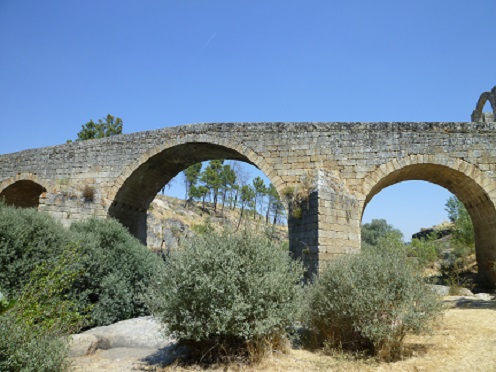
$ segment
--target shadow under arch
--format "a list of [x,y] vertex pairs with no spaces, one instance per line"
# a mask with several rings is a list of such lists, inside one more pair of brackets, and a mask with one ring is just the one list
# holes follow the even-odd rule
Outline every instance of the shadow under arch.
[[20,180],[14,181],[0,192],[0,201],[4,202],[5,204],[15,206],[19,208],[38,208],[40,203],[40,196],[47,191],[42,185],[34,181],[27,179],[22,179]]
[[186,168],[194,164],[205,161],[217,159],[238,160],[251,164],[262,170],[277,189],[282,183],[278,177],[271,177],[268,171],[268,165],[252,151],[246,155],[235,149],[223,145],[201,142],[187,142],[162,149],[135,165],[129,175],[123,175],[124,179],[114,197],[110,196],[111,204],[107,215],[116,219],[128,228],[130,232],[145,245],[147,232],[146,219],[148,207],[157,194],[169,181]]
[[368,190],[362,210],[362,215],[369,201],[384,188],[404,181],[415,180],[423,180],[438,185],[447,189],[456,196],[465,206],[472,220],[474,228],[476,255],[478,266],[479,281],[482,285],[494,287],[496,283],[496,274],[493,268],[496,257],[496,208],[488,193],[470,174],[474,174],[474,169],[470,169],[465,172],[442,164],[426,163],[420,163],[406,165],[380,177],[377,177],[378,181]]

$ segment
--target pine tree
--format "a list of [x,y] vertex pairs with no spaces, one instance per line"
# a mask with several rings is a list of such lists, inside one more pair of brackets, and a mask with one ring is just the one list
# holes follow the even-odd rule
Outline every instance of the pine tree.
[[202,173],[200,178],[201,180],[209,190],[212,196],[212,201],[214,205],[214,210],[216,210],[219,195],[222,184],[220,173],[221,173],[224,160],[212,160]]
[[254,211],[254,219],[256,218],[257,212],[257,202],[259,199],[259,197],[263,197],[266,191],[266,188],[263,179],[259,177],[257,177],[251,182],[253,183],[254,195],[255,210]]
[[199,180],[200,175],[202,167],[202,163],[197,163],[192,165],[185,170],[183,172],[184,177],[185,181],[185,206],[187,205],[188,199],[192,197],[191,194],[191,188],[195,186]]
[[91,120],[82,126],[82,130],[78,133],[78,137],[75,141],[94,139],[102,138],[107,137],[114,135],[121,134],[123,127],[123,123],[122,119],[108,114],[105,120],[99,119],[97,123],[96,123]]
[[253,188],[249,185],[243,185],[240,191],[240,209],[241,209],[237,227],[236,231],[237,229],[238,231],[243,215],[243,214],[245,207],[250,205],[253,201],[255,194],[255,192]]
[[220,174],[221,183],[222,187],[222,216],[224,216],[224,210],[225,202],[227,197],[227,193],[231,190],[234,185],[236,181],[236,175],[234,171],[228,163],[227,165],[223,165],[222,170]]

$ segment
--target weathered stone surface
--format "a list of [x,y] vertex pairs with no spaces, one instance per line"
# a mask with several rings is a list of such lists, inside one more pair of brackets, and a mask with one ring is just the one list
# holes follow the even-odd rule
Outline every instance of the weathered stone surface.
[[81,334],[82,335],[95,337],[98,341],[98,349],[129,348],[156,349],[164,347],[171,344],[173,340],[165,337],[161,329],[160,323],[150,316],[148,317],[143,317],[121,321],[111,325],[93,328]]
[[484,301],[490,301],[494,299],[494,296],[490,294],[486,293],[478,293],[474,295],[477,298]]
[[72,336],[74,341],[71,345],[72,371],[113,371],[117,372],[139,370],[155,370],[155,367],[171,364],[178,357],[188,353],[188,349],[184,347],[178,347],[174,340],[164,337],[160,323],[151,317],[141,317],[122,321],[108,326],[93,328],[81,334]]
[[155,251],[168,252],[174,251],[178,248],[179,240],[190,235],[190,231],[188,226],[180,220],[174,217],[174,213],[190,217],[197,217],[199,216],[178,203],[170,203],[165,197],[156,197],[152,202],[147,214],[146,225],[147,223],[147,230],[146,243],[149,248]]
[[[476,108],[473,112],[471,118],[472,122],[494,122],[496,115],[496,85],[490,92],[486,92],[482,93],[477,103]],[[483,112],[483,108],[487,101],[491,104],[492,112]]]
[[[0,155],[0,197],[6,196],[18,202],[20,194],[15,199],[16,190],[23,190],[23,195],[39,195],[39,210],[48,212],[66,224],[92,216],[116,218],[141,240],[146,243],[148,207],[159,190],[178,173],[194,163],[218,158],[242,160],[261,168],[282,196],[291,188],[306,195],[298,218],[289,218],[288,227],[292,255],[303,258],[316,272],[322,261],[360,250],[360,219],[368,202],[385,187],[407,180],[425,180],[447,188],[463,202],[472,217],[476,235],[476,250],[480,276],[493,286],[496,281],[496,274],[491,268],[496,259],[496,123],[228,123],[198,124],[116,136],[98,140],[81,141],[57,146]],[[30,185],[37,189],[25,190]]]
[[91,334],[77,334],[71,336],[69,355],[71,357],[76,357],[90,355],[94,353],[98,348],[98,341],[97,337]]
[[[436,285],[428,285],[434,292],[441,296],[449,296],[450,294],[451,287],[450,286]],[[459,295],[460,296],[474,296],[474,294],[468,289],[462,287],[458,289]]]
[[482,299],[474,294],[473,296],[446,296],[443,298],[444,302],[448,307],[457,308],[477,308],[492,309],[496,309],[496,301],[492,300],[488,300]]
[[440,296],[448,296],[450,293],[450,288],[449,286],[437,285],[428,285],[428,287],[432,289],[434,292]]

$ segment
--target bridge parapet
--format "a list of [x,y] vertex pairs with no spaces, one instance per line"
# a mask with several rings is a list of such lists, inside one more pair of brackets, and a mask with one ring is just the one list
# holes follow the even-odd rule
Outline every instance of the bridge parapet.
[[39,184],[43,201],[38,208],[49,212],[66,223],[91,216],[112,216],[118,219],[140,239],[146,241],[146,214],[149,204],[158,191],[172,178],[193,163],[216,158],[235,159],[252,163],[263,171],[282,195],[284,188],[297,186],[312,174],[314,187],[309,195],[309,204],[300,217],[288,219],[292,253],[306,259],[316,271],[321,263],[338,255],[357,251],[360,247],[360,224],[363,210],[372,197],[389,185],[407,180],[426,180],[445,187],[459,197],[468,208],[475,225],[477,253],[480,267],[490,276],[490,263],[496,260],[496,123],[229,123],[197,124],[122,135],[106,138],[0,155],[0,196],[11,195],[17,182],[27,180]]

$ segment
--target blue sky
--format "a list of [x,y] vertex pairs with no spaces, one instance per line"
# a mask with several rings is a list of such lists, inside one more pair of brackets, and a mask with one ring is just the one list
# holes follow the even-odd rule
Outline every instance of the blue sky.
[[[112,114],[123,118],[126,133],[197,122],[258,121],[468,121],[480,93],[496,84],[494,65],[496,59],[494,18],[496,7],[495,0],[329,1],[255,0],[107,1],[0,0],[0,153],[59,144],[74,138],[84,123]],[[420,198],[414,198],[400,186],[391,188],[392,195],[382,200],[389,189],[374,197],[363,220],[382,216],[403,230],[406,234],[432,222],[418,222],[412,208],[419,207],[419,200],[432,196],[438,203],[429,202],[419,208],[438,223],[445,219],[444,206],[448,193],[407,181],[408,189],[419,190]],[[414,199],[413,205],[401,207],[394,200]],[[380,205],[371,217],[368,210],[381,198]]]

